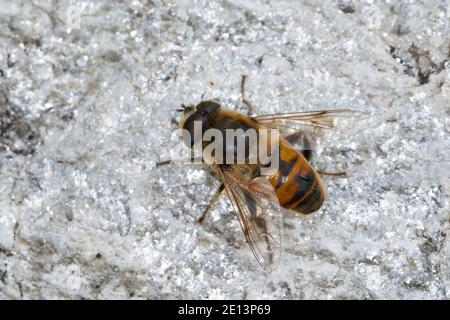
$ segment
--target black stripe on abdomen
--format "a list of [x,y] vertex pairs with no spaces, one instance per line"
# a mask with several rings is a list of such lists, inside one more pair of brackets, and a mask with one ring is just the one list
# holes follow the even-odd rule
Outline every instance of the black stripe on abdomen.
[[302,201],[299,202],[296,207],[292,208],[294,210],[300,212],[304,214],[308,214],[313,212],[319,209],[322,205],[324,201],[324,195],[321,187],[319,182],[317,182],[313,187],[313,188]]
[[297,161],[298,157],[295,157],[289,161],[285,161],[281,159],[280,158],[279,165],[279,170],[280,174],[279,179],[275,188],[276,189],[280,188],[286,181],[289,175],[292,171]]
[[307,192],[311,189],[314,183],[314,181],[313,176],[309,172],[304,176],[301,175],[300,172],[296,172],[294,176],[293,177],[294,181],[290,182],[296,184],[296,188],[295,192],[292,196],[284,205],[286,207],[290,207],[295,204],[304,197]]

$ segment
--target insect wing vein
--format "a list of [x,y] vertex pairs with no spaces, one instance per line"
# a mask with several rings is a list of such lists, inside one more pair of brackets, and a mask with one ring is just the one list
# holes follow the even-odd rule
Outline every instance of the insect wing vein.
[[282,213],[278,200],[273,189],[268,181],[264,178],[257,178],[250,181],[244,181],[232,167],[220,167],[218,171],[237,215],[242,229],[251,250],[258,262],[264,270],[270,272],[276,269],[279,263],[282,249],[282,230],[283,226]]

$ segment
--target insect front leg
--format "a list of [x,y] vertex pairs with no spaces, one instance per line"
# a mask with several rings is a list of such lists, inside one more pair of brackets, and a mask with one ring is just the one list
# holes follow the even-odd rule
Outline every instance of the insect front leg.
[[241,75],[241,82],[240,86],[241,92],[241,99],[242,103],[246,105],[246,106],[250,111],[252,113],[256,115],[258,115],[258,113],[256,110],[256,109],[249,100],[247,100],[245,93],[245,84],[247,77],[246,75]]
[[169,164],[171,164],[175,163],[171,160],[166,160],[164,161],[156,162],[155,166],[156,164],[156,168],[157,167]]
[[170,164],[189,163],[193,164],[197,164],[202,163],[202,158],[192,156],[191,158],[176,160],[178,161],[170,160],[166,160],[158,162],[155,163],[156,167],[158,167]]

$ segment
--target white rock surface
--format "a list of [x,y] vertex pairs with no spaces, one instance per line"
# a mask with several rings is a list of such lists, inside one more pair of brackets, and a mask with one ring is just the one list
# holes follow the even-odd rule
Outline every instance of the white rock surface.
[[[225,1],[105,1],[0,0],[0,298],[80,298],[97,299],[128,298],[341,299],[404,299],[409,298],[450,299],[450,246],[449,237],[450,143],[449,8],[444,1],[358,1],[346,2],[281,0]],[[262,113],[329,108],[352,108],[373,113],[369,121],[333,135],[330,142],[322,145],[314,166],[328,170],[344,169],[351,175],[344,179],[324,179],[329,197],[321,210],[305,220],[286,214],[285,253],[277,271],[267,275],[255,264],[226,198],[221,200],[202,226],[195,223],[219,182],[196,167],[170,166],[155,170],[155,160],[169,156],[175,127],[170,121],[181,103],[197,103],[202,97],[219,99],[223,104],[244,111],[239,101],[239,75],[249,74],[248,96]]]

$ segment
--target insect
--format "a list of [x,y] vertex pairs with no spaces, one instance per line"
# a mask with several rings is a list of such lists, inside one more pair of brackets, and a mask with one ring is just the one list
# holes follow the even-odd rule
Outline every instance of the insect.
[[[241,77],[241,100],[254,115],[248,116],[225,108],[216,101],[202,101],[196,105],[184,106],[180,110],[183,114],[179,123],[179,128],[189,131],[191,139],[183,142],[191,149],[198,143],[209,145],[207,141],[201,141],[202,135],[194,134],[194,122],[202,123],[202,132],[212,128],[220,131],[241,129],[245,131],[252,128],[257,132],[264,130],[278,129],[281,134],[278,145],[279,165],[268,174],[261,175],[261,170],[265,165],[259,162],[234,164],[209,162],[209,166],[220,180],[221,184],[198,221],[202,222],[213,204],[217,201],[224,189],[232,204],[247,242],[257,261],[265,271],[271,272],[276,269],[280,260],[282,248],[282,234],[283,230],[282,207],[295,214],[309,214],[321,208],[325,198],[324,188],[320,176],[325,175],[339,176],[346,173],[329,173],[317,171],[310,163],[312,145],[321,130],[332,129],[336,118],[360,116],[365,113],[351,110],[326,110],[265,115],[258,115],[254,107],[245,97],[244,89],[246,76]],[[232,141],[231,151],[237,147]],[[170,163],[169,160],[158,164]],[[230,149],[228,144],[224,149]],[[294,145],[301,144],[299,148]]]

